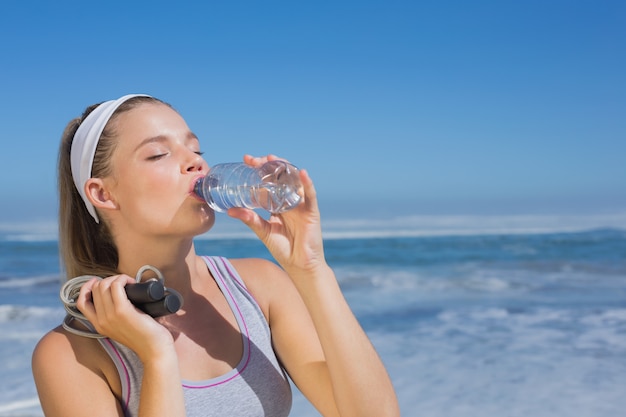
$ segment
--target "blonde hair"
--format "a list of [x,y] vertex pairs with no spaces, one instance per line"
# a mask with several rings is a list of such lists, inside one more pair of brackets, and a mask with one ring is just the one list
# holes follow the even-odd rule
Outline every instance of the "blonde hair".
[[[59,210],[59,247],[62,265],[67,279],[83,275],[108,276],[118,274],[118,252],[106,221],[102,218],[100,223],[96,223],[88,211],[73,181],[71,169],[70,156],[72,142],[77,129],[84,120],[99,104],[95,104],[87,108],[81,116],[70,121],[64,131],[59,149],[58,166]],[[116,120],[119,115],[145,103],[159,103],[169,105],[155,98],[149,97],[134,97],[122,104],[111,117],[100,137],[96,150],[91,175],[95,178],[103,178],[111,175],[111,159],[117,143]]]

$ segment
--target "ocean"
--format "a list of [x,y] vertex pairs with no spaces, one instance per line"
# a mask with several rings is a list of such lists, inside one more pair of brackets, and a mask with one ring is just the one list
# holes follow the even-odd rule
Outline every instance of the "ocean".
[[[626,415],[626,230],[616,229],[596,229],[577,232],[479,233],[429,235],[377,234],[330,234],[325,243],[327,261],[335,270],[348,302],[377,349],[390,374],[397,391],[403,416],[452,417],[499,416],[550,416],[605,417]],[[64,313],[59,300],[59,265],[56,240],[43,235],[29,235],[4,232],[0,237],[0,416],[42,416],[30,370],[30,355],[37,341],[46,331],[60,323]],[[197,253],[232,257],[249,256],[269,257],[264,247],[254,239],[223,236],[217,239],[197,239]],[[315,411],[294,388],[293,416],[317,416]]]

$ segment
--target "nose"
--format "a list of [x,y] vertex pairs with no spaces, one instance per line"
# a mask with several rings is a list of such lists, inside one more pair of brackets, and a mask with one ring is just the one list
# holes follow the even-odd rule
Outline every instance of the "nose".
[[184,171],[190,173],[194,173],[198,172],[200,173],[208,171],[208,165],[202,156],[195,152],[189,150],[189,156],[185,162]]

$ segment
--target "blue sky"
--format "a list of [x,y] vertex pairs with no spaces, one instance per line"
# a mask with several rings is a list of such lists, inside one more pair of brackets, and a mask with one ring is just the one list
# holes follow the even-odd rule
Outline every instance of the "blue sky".
[[0,8],[2,150],[0,154],[1,224],[54,220],[56,213],[55,156],[62,129],[89,104],[137,92],[155,95],[176,107],[201,139],[208,163],[239,160],[244,153],[276,153],[309,170],[315,180],[325,219],[441,215],[600,215],[626,213],[626,3],[619,1],[364,1],[96,2],[0,1]]

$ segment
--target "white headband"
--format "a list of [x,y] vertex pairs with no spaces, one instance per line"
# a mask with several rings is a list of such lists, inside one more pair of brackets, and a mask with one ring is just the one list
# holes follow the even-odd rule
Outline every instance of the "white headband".
[[88,199],[85,192],[85,185],[87,180],[91,178],[93,161],[98,142],[103,131],[110,118],[119,106],[131,98],[140,96],[149,97],[143,94],[130,94],[122,97],[116,100],[107,101],[102,103],[88,115],[78,128],[74,136],[71,148],[71,169],[74,183],[79,193],[83,200],[88,211],[98,224],[99,220],[95,208]]

